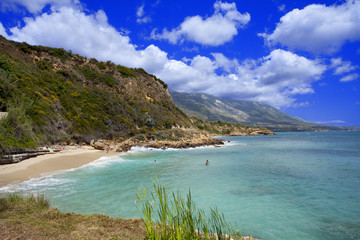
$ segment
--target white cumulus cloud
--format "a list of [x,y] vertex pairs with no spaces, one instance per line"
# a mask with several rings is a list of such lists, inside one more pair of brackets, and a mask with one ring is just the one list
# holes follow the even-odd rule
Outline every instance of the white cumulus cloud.
[[356,80],[359,78],[359,74],[355,73],[354,74],[350,74],[341,78],[340,81],[341,82],[348,82]]
[[24,41],[30,44],[50,46],[51,47],[60,47],[80,54],[89,57],[94,57],[102,61],[111,60],[117,63],[132,67],[146,67],[151,71],[159,65],[163,65],[167,58],[167,54],[152,44],[143,50],[137,50],[135,45],[130,42],[130,38],[121,34],[115,28],[108,24],[108,20],[105,12],[100,10],[94,14],[86,14],[80,10],[64,7],[56,11],[40,15],[33,18],[24,18],[25,26],[21,28],[15,27],[10,29],[11,34],[6,37],[13,40],[22,42]]
[[214,46],[218,46],[232,40],[234,36],[238,34],[238,28],[244,27],[250,20],[250,14],[246,13],[242,14],[238,12],[235,3],[224,3],[220,1],[214,2],[214,14],[208,18],[204,18],[200,16],[187,17],[180,25],[180,26],[169,31],[165,28],[160,34],[156,33],[156,29],[152,32],[151,37],[154,39],[165,39],[174,44],[187,40],[205,45]]
[[[319,80],[327,67],[316,60],[310,60],[287,51],[277,49],[273,51],[266,57],[255,60],[247,60],[241,63],[234,59],[228,59],[221,54],[213,54],[214,59],[198,56],[187,60],[190,64],[173,60],[166,63],[165,67],[159,74],[160,78],[165,79],[171,88],[187,92],[202,92],[211,94],[216,96],[237,99],[242,99],[266,102],[274,106],[281,107],[298,106],[306,104],[296,102],[296,95],[313,93],[312,82]],[[221,75],[216,74],[215,70],[227,66],[227,70]]]
[[334,73],[335,75],[339,75],[350,72],[358,68],[358,66],[355,66],[350,63],[352,62],[347,61],[343,61],[341,57],[337,58],[333,58],[331,59],[331,63],[330,67],[333,68],[334,68]]
[[330,54],[339,51],[343,44],[348,41],[356,41],[360,40],[360,0],[348,0],[341,5],[336,5],[328,6],[316,4],[309,5],[303,9],[295,9],[283,16],[277,26],[273,33],[269,34],[264,33],[259,35],[264,37],[265,41],[270,45],[280,44],[288,47],[291,49],[303,50],[314,53],[323,53]]

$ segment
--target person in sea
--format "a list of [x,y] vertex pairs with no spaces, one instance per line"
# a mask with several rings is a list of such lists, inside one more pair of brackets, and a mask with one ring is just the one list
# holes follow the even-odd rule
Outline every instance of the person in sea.
[[156,163],[156,160],[154,160],[153,163]]
[[209,165],[209,161],[207,159],[206,161],[206,165]]

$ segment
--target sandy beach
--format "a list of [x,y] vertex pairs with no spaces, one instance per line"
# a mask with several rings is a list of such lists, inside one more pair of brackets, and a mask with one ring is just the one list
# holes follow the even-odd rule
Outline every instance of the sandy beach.
[[89,163],[98,159],[103,156],[117,155],[117,152],[112,152],[106,153],[106,151],[97,150],[87,147],[77,148],[64,150],[56,153],[43,155],[28,159],[14,164],[0,165],[0,187],[10,184],[19,183],[23,181],[29,180],[31,178],[43,176],[60,170],[64,170],[79,167]]

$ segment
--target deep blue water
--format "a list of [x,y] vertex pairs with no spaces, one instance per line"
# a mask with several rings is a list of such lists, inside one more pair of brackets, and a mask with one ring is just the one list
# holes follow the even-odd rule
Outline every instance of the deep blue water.
[[[151,188],[153,179],[157,176],[169,188],[187,191],[190,187],[192,196],[198,207],[205,209],[216,206],[223,212],[229,221],[236,222],[244,235],[250,234],[266,240],[279,239],[360,239],[360,132],[341,132],[307,133],[279,133],[274,136],[247,136],[222,138],[228,141],[225,146],[219,148],[209,147],[181,150],[152,150],[141,148],[135,148],[131,152],[117,156],[103,158],[81,168],[63,172],[39,179],[34,179],[21,184],[4,187],[0,191],[18,191],[28,193],[44,193],[51,201],[52,205],[63,211],[70,211],[87,214],[100,213],[127,218],[139,216],[134,204],[137,190],[144,186]],[[205,166],[206,159],[210,162],[209,166]],[[156,164],[152,163],[156,159]]]

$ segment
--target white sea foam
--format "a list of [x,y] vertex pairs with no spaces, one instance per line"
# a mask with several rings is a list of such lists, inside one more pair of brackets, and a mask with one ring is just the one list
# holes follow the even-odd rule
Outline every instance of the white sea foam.
[[120,155],[114,155],[112,156],[104,156],[96,160],[85,165],[79,168],[90,167],[105,167],[110,164],[113,163],[118,163],[127,162],[131,160],[126,160],[120,157]]
[[208,145],[206,146],[201,146],[185,148],[170,148],[172,147],[166,148],[155,148],[147,147],[141,146],[143,147],[136,146],[132,147],[126,154],[132,154],[141,152],[156,151],[186,151],[200,149],[211,149],[224,146],[225,145]]
[[239,146],[248,146],[248,144],[242,142],[234,141],[224,141],[224,145],[222,146],[226,147]]
[[65,184],[67,185],[71,183],[74,183],[76,181],[73,179],[69,179],[63,178],[59,179],[54,177],[55,174],[51,174],[53,175],[49,175],[41,177],[36,178],[32,178],[29,180],[16,184],[10,184],[0,188],[0,192],[6,193],[21,192],[30,192],[35,191],[41,189],[41,191],[44,191],[48,189],[53,189],[60,186]]

